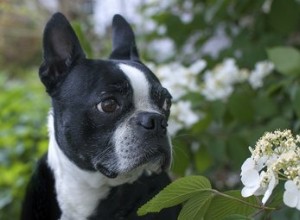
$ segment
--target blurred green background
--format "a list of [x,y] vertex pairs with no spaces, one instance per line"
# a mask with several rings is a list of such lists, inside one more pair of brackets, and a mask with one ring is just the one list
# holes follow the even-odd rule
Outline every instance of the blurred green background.
[[[239,179],[240,165],[250,155],[248,147],[254,145],[256,141],[264,132],[287,127],[299,135],[300,125],[300,77],[300,56],[298,50],[300,46],[300,0],[244,0],[240,1],[220,0],[170,0],[100,1],[80,0],[72,1],[62,0],[54,1],[54,6],[44,3],[53,1],[26,0],[1,0],[0,5],[0,179],[0,220],[18,219],[21,203],[25,188],[37,160],[47,150],[47,137],[46,118],[51,103],[38,77],[38,70],[42,55],[41,42],[44,25],[53,12],[62,11],[71,21],[88,56],[97,58],[109,56],[111,45],[110,41],[111,33],[110,23],[100,20],[111,16],[116,12],[123,14],[134,27],[137,37],[137,43],[143,59],[151,63],[155,68],[168,67],[175,63],[182,67],[188,67],[200,60],[206,60],[206,70],[214,69],[227,58],[232,58],[240,69],[247,69],[250,75],[258,61],[269,60],[275,61],[275,70],[264,78],[263,86],[255,88],[244,82],[233,85],[233,92],[224,99],[207,100],[201,91],[185,89],[185,93],[175,101],[175,105],[183,101],[190,103],[190,108],[197,116],[198,120],[188,125],[181,125],[173,135],[174,153],[174,161],[172,171],[174,177],[195,174],[205,175],[221,190],[241,187]],[[300,219],[298,211],[282,208],[271,219]],[[205,86],[202,81],[206,71],[200,71],[194,76],[199,88]],[[278,46],[286,49],[267,53]],[[180,115],[174,115],[172,120],[179,121]]]

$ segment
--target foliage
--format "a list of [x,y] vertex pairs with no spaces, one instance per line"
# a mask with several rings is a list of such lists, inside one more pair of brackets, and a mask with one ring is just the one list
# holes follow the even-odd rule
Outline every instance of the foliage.
[[[273,131],[277,129],[290,129],[297,134],[300,128],[299,111],[299,83],[300,65],[298,48],[300,44],[295,37],[299,32],[299,16],[300,6],[298,1],[293,0],[253,1],[249,0],[243,1],[176,1],[163,1],[157,5],[145,6],[142,10],[156,25],[157,32],[152,32],[145,36],[147,40],[157,42],[157,39],[163,39],[173,45],[172,52],[163,58],[152,54],[163,52],[163,49],[148,48],[149,54],[144,55],[158,65],[157,70],[163,65],[164,71],[169,64],[171,71],[173,63],[168,64],[170,60],[176,60],[180,66],[189,66],[200,59],[207,61],[207,66],[203,71],[199,71],[196,79],[199,86],[196,92],[190,84],[186,84],[187,92],[179,100],[175,100],[175,106],[181,102],[190,102],[194,113],[198,114],[199,120],[188,127],[184,126],[173,136],[174,152],[174,159],[173,172],[179,176],[190,174],[203,174],[209,178],[214,187],[221,190],[240,188],[240,181],[239,174],[242,163],[248,156],[248,147],[254,144],[258,138],[268,131]],[[255,66],[262,60],[271,60],[275,66],[275,70],[264,78],[262,84],[256,87],[246,81],[234,84],[231,92],[223,99],[210,100],[201,92],[201,87],[205,86],[207,73],[216,71],[223,72],[227,70],[220,68],[228,57],[232,58],[238,64],[241,74],[245,69],[250,78],[256,70]],[[266,218],[271,215],[275,219],[285,218],[298,212],[284,208],[274,214],[267,211],[254,217],[259,218]],[[220,48],[214,39],[219,37],[219,42],[225,39],[227,43]],[[292,15],[284,17],[278,16],[284,12]],[[172,71],[175,79],[179,76]],[[182,117],[188,118],[190,114]],[[177,67],[177,71],[183,69]],[[170,85],[169,81],[164,85]],[[297,213],[293,219],[297,219]],[[193,206],[192,201],[189,209]],[[184,110],[180,113],[184,115]],[[149,47],[154,45],[150,43]],[[210,46],[210,50],[206,49]]]
[[26,80],[9,80],[2,71],[0,75],[0,89],[1,87],[0,104],[1,108],[0,115],[1,120],[0,127],[0,171],[1,175],[0,182],[0,219],[18,219],[19,215],[21,202],[24,194],[26,185],[31,174],[37,158],[43,154],[47,147],[47,140],[46,117],[49,106],[49,102],[42,86],[38,81],[37,73],[33,72],[24,72],[24,75],[27,75]]
[[237,215],[241,218],[248,219],[247,216],[261,209],[262,210],[266,209],[271,210],[273,208],[261,206],[255,198],[251,197],[247,199],[241,198],[239,191],[229,191],[222,193],[211,188],[211,184],[207,178],[200,176],[188,176],[176,180],[164,189],[156,196],[137,211],[140,216],[150,212],[157,212],[164,208],[183,203],[182,209],[178,218],[180,220],[205,219],[210,219],[221,220],[225,218],[231,219],[232,215]]
[[[300,5],[298,0],[229,1],[221,0],[163,0],[159,1],[147,1],[141,7],[142,23],[135,27],[137,34],[137,43],[144,60],[153,62],[156,70],[172,69],[166,78],[183,81],[175,72],[192,70],[191,66],[200,60],[204,60],[207,65],[196,73],[185,75],[194,77],[193,82],[189,81],[184,94],[174,101],[174,108],[180,115],[172,115],[184,125],[174,133],[173,140],[174,149],[172,170],[175,178],[191,174],[205,175],[207,179],[201,176],[195,176],[178,179],[139,211],[141,215],[147,211],[157,211],[163,207],[183,203],[183,210],[179,219],[190,219],[201,216],[211,219],[249,219],[253,212],[259,211],[253,218],[292,219],[299,219],[299,212],[282,207],[282,198],[272,197],[267,205],[271,208],[278,207],[281,211],[271,212],[251,197],[247,199],[242,198],[236,190],[241,187],[239,175],[242,163],[249,155],[248,147],[253,146],[257,139],[267,131],[278,129],[291,129],[296,135],[300,130],[300,94],[299,79],[300,69],[299,44]],[[36,73],[22,71],[23,77],[19,74],[19,79],[5,77],[4,75],[12,76],[14,69],[9,74],[1,73],[0,78],[1,93],[0,98],[1,113],[0,136],[0,219],[17,219],[24,188],[34,166],[36,160],[47,148],[46,116],[50,105],[42,86],[37,79]],[[273,62],[275,70],[263,77],[261,86],[253,87],[249,81],[237,82],[231,85],[233,90],[223,99],[209,100],[201,93],[208,72],[218,71],[228,58],[234,60],[240,74],[245,69],[249,77],[256,69],[258,62],[268,60]],[[94,43],[89,44],[92,33],[85,34],[88,27],[78,23],[72,23],[89,57],[96,57]],[[108,43],[103,44],[96,49],[107,51]],[[151,31],[146,31],[148,22],[155,24]],[[184,123],[190,115],[194,116],[190,123]],[[243,202],[251,203],[250,208],[245,206]],[[211,211],[219,206],[219,211]],[[182,197],[175,197],[179,193]],[[0,45],[12,45],[6,43]],[[169,203],[163,199],[168,199]]]

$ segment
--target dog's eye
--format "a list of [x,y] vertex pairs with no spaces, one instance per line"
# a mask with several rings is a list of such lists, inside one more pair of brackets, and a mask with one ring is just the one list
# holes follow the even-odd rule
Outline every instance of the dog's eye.
[[167,99],[164,100],[163,107],[162,105],[163,110],[168,111],[170,110],[171,104],[171,100],[167,98]]
[[116,100],[114,99],[107,99],[103,101],[98,104],[97,107],[99,111],[107,113],[112,113],[116,111],[119,107],[119,106]]

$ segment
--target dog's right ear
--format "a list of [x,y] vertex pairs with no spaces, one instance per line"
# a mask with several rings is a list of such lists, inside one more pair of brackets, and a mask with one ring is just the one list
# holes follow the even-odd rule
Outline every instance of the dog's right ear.
[[55,13],[52,17],[48,22],[46,26],[44,31],[43,44],[43,55],[44,61],[40,68],[39,73],[41,80],[46,87],[48,93],[51,94],[57,85],[76,63],[76,62],[81,59],[86,57],[81,47],[78,39],[75,33],[70,24],[63,14],[59,13]]

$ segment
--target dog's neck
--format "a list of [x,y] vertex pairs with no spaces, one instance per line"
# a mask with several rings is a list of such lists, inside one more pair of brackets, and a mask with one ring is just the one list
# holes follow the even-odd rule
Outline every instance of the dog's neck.
[[48,120],[49,138],[48,163],[54,174],[55,180],[55,186],[57,197],[62,213],[60,220],[79,219],[85,220],[92,215],[100,201],[108,196],[111,187],[117,186],[126,183],[131,183],[139,177],[143,171],[143,169],[138,169],[131,173],[112,179],[108,178],[100,173],[96,172],[86,171],[81,169],[68,159],[58,145],[55,136],[53,113],[50,111]]

